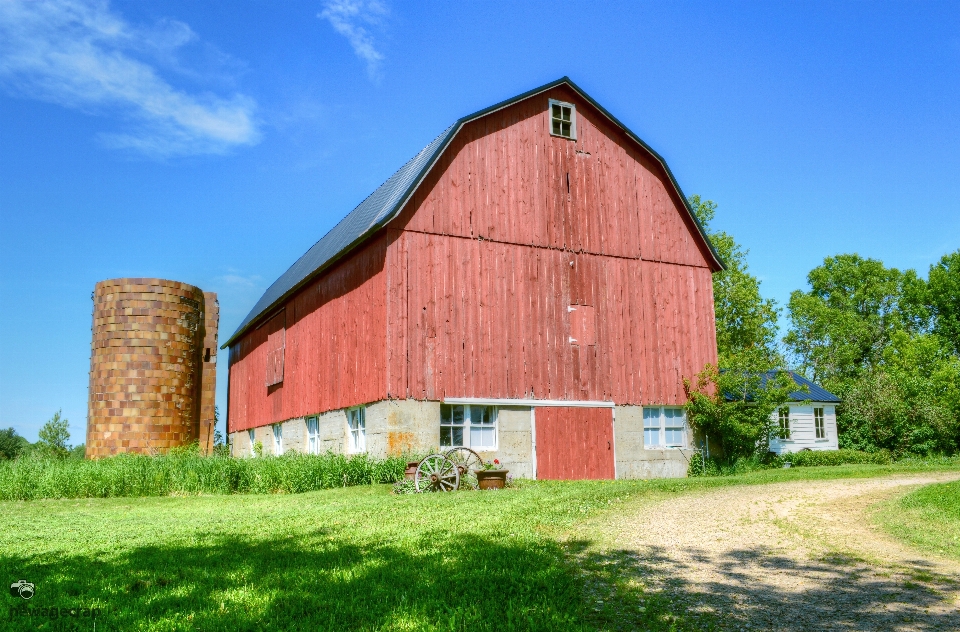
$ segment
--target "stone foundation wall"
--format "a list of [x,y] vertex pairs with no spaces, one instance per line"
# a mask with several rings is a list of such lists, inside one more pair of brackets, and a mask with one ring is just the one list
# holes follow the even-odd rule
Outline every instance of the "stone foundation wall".
[[687,476],[688,463],[694,451],[677,449],[645,449],[643,434],[643,410],[641,406],[616,406],[615,411],[614,434],[616,451],[616,470],[618,479],[681,478]]
[[[407,454],[422,454],[439,451],[440,402],[405,400],[385,400],[366,405],[366,445],[368,455],[377,458]],[[617,479],[675,478],[686,476],[692,450],[666,449],[645,449],[643,443],[643,419],[641,406],[617,406],[615,410],[614,430]],[[498,459],[516,477],[532,478],[534,474],[532,447],[531,408],[522,406],[500,406],[498,410],[498,449],[494,451],[477,451],[484,460]],[[346,409],[319,414],[320,452],[348,453],[349,439]],[[307,434],[306,417],[285,421],[282,425],[284,451],[307,452]],[[250,456],[252,448],[247,431],[231,434],[231,453],[237,456]],[[274,443],[271,425],[255,429],[255,439],[263,442],[265,454],[273,454]]]

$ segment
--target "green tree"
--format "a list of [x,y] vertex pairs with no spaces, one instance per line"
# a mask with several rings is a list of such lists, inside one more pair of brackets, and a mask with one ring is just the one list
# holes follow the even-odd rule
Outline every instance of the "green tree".
[[911,334],[896,331],[884,353],[883,363],[863,374],[855,381],[844,399],[838,419],[841,447],[865,450],[887,449],[897,455],[923,455],[954,452],[960,440],[960,361],[935,334]]
[[960,360],[957,356],[953,325],[960,282],[955,278],[960,270],[960,252],[945,256],[937,265],[931,267],[929,284],[918,277],[913,270],[902,271],[884,266],[880,261],[849,254],[829,257],[809,274],[810,292],[794,291],[788,304],[792,326],[784,341],[812,377],[842,398],[837,420],[841,447],[869,450],[885,449],[899,455],[953,452],[960,446]]
[[722,370],[710,365],[698,375],[696,383],[686,382],[689,400],[686,407],[688,421],[695,431],[709,437],[713,446],[719,443],[722,460],[733,462],[740,458],[766,453],[769,449],[769,439],[780,431],[771,414],[790,398],[790,393],[799,389],[797,385],[786,371],[757,372],[749,359],[744,365]]
[[879,365],[895,331],[912,332],[922,330],[928,317],[919,298],[924,294],[924,282],[911,270],[902,272],[894,268],[886,268],[880,261],[862,258],[854,253],[825,258],[823,264],[810,272],[807,278],[811,288],[809,292],[799,290],[792,292],[788,307],[792,328],[783,340],[798,362],[798,366],[814,379],[842,397],[850,390],[857,379]]
[[933,327],[935,332],[946,341],[954,354],[960,355],[960,249],[950,254],[944,255],[938,263],[930,267],[927,286],[927,295],[933,319]]
[[713,285],[719,366],[708,365],[693,381],[684,381],[689,399],[686,407],[688,421],[698,433],[710,437],[711,445],[719,447],[724,459],[729,461],[767,451],[770,434],[775,431],[770,414],[798,388],[788,374],[782,371],[783,358],[777,346],[777,320],[780,313],[774,300],[762,298],[759,280],[749,272],[746,257],[748,253],[727,232],[710,230],[710,223],[715,217],[717,205],[694,194],[688,201],[727,269],[713,274]]
[[774,300],[763,298],[760,292],[760,281],[749,273],[746,257],[749,251],[745,250],[725,231],[710,231],[710,223],[715,217],[717,206],[713,201],[701,199],[698,194],[688,198],[694,212],[726,266],[726,270],[713,273],[713,285],[719,365],[723,367],[743,364],[745,355],[759,363],[754,369],[763,370],[783,365],[783,358],[777,347],[777,342],[779,310]]
[[61,411],[58,410],[51,419],[47,421],[39,431],[39,440],[36,445],[39,450],[46,454],[62,458],[68,456],[70,448],[67,442],[69,441],[70,435],[68,428],[69,423],[67,419],[61,417]]
[[16,458],[23,453],[27,445],[27,441],[23,437],[19,436],[15,429],[11,427],[7,429],[0,430],[0,459],[5,459],[7,460]]

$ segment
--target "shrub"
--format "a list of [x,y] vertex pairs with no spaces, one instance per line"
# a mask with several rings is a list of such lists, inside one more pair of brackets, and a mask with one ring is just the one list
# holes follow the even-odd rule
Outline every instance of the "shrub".
[[855,450],[842,449],[827,451],[804,451],[779,455],[770,454],[737,459],[733,464],[715,459],[704,459],[699,452],[691,457],[688,472],[688,476],[724,476],[740,474],[763,469],[780,468],[787,462],[798,467],[833,466],[851,464],[874,464],[887,465],[893,463],[893,456],[888,451],[867,452]]
[[293,454],[246,459],[220,455],[204,456],[194,447],[174,449],[162,456],[125,454],[98,460],[27,458],[0,462],[0,500],[30,500],[44,498],[67,498],[176,495],[182,494],[281,493],[296,493],[336,487],[394,482],[402,479],[407,460],[406,456],[377,459],[364,455],[349,457],[331,453],[320,455]]
[[839,450],[819,451],[803,451],[780,455],[776,460],[779,467],[785,462],[791,462],[793,466],[832,466],[850,464],[878,464],[885,465],[893,463],[893,459],[890,453],[886,451],[867,452],[856,450],[843,449]]
[[15,429],[11,427],[7,429],[0,429],[0,460],[5,459],[14,459],[24,452],[28,443],[23,437],[19,436]]

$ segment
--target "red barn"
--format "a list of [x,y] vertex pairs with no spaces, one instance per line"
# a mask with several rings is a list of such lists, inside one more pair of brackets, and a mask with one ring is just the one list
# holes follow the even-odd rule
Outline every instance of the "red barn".
[[233,454],[249,454],[258,440],[267,454],[286,451],[368,453],[378,456],[463,445],[500,460],[518,476],[542,478],[604,478],[684,475],[691,439],[681,407],[685,401],[683,382],[717,359],[711,275],[723,266],[663,159],[569,79],[564,78],[458,120],[345,217],[268,289],[230,339],[228,428]]

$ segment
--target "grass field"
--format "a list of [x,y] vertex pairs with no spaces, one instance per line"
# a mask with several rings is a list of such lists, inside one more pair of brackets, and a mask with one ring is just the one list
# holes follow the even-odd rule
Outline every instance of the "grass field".
[[0,500],[33,500],[47,498],[94,498],[245,493],[296,493],[356,485],[393,482],[402,478],[407,459],[401,456],[379,459],[358,455],[349,457],[332,453],[313,455],[290,453],[280,457],[240,458],[201,455],[196,448],[156,456],[125,454],[97,460],[73,459],[19,459],[0,462]]
[[499,492],[396,496],[383,484],[297,494],[241,495],[20,501],[0,502],[0,577],[31,580],[38,589],[29,605],[36,617],[2,616],[0,630],[93,630],[89,617],[49,619],[49,608],[102,608],[96,630],[502,630],[689,629],[680,612],[671,612],[669,603],[647,598],[642,613],[636,606],[643,588],[609,576],[601,556],[590,556],[595,536],[587,525],[627,505],[713,487],[811,479],[877,476],[893,472],[944,469],[951,466],[912,463],[887,466],[867,465],[761,471],[734,477],[648,481],[529,483]]
[[960,560],[960,481],[925,486],[884,506],[877,515],[878,520],[891,534],[908,543],[923,550]]

